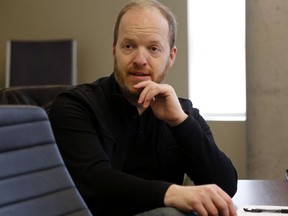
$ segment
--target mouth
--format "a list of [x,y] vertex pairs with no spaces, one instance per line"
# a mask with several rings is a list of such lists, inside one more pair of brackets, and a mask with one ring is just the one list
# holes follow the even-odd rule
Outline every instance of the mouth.
[[133,76],[137,76],[142,77],[150,76],[150,74],[143,72],[137,72],[133,71],[133,72],[128,73]]

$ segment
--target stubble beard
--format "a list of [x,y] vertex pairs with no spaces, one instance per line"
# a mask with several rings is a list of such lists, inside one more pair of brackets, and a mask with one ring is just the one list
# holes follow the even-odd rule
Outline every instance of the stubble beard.
[[[114,61],[114,74],[116,81],[118,84],[120,88],[121,93],[127,98],[129,98],[137,101],[142,91],[142,89],[134,89],[133,86],[137,83],[131,84],[129,84],[125,82],[125,76],[123,72],[118,68],[116,58]],[[167,62],[163,73],[156,79],[158,80],[151,80],[157,83],[164,83],[164,81],[167,75],[168,71],[168,65]]]
[[137,101],[140,95],[142,90],[141,91],[139,90],[133,89],[133,85],[125,83],[125,79],[124,75],[119,69],[117,65],[116,59],[114,62],[114,74],[116,81],[118,84],[121,92],[124,97],[132,99]]

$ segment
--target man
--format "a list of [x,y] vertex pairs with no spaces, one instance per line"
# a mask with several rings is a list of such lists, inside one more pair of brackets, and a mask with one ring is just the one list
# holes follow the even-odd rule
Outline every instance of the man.
[[[227,216],[236,214],[231,198],[235,194],[237,187],[237,174],[230,160],[218,148],[215,143],[211,132],[205,121],[189,100],[178,98],[174,90],[170,85],[164,84],[164,80],[168,71],[172,66],[175,60],[177,50],[175,45],[176,31],[176,24],[175,17],[168,8],[155,0],[138,0],[128,3],[120,12],[114,30],[113,54],[114,58],[114,71],[110,77],[101,78],[91,84],[82,84],[60,94],[51,109],[50,114],[51,121],[58,145],[64,160],[80,192],[93,214],[100,215],[191,215],[195,212],[201,215],[222,215]],[[194,181],[195,186],[182,186],[184,172]]]

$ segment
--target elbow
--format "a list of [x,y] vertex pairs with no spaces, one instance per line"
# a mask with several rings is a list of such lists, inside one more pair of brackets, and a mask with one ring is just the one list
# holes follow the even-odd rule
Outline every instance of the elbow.
[[236,194],[238,186],[238,177],[237,172],[238,171],[234,170],[234,175],[233,173],[229,179],[231,180],[228,182],[226,182],[226,184],[225,188],[223,188],[230,197],[232,197]]

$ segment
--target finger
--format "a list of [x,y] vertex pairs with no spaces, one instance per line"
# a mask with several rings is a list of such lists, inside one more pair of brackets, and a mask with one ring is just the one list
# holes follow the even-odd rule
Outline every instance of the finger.
[[[234,205],[232,204],[228,204],[230,203],[225,202],[224,206],[223,204],[214,204],[218,206],[217,207],[219,214],[217,215],[226,216],[233,216],[237,215],[236,209]],[[218,200],[219,202],[219,199]]]
[[231,198],[229,196],[229,200],[226,200],[226,202],[228,207],[229,215],[232,216],[236,216],[237,214],[237,210]]
[[232,199],[227,193],[220,189],[218,192],[219,194],[220,192],[220,194],[226,202],[228,206],[230,214],[233,215],[237,215],[237,210],[234,204]]
[[215,204],[216,205],[220,215],[226,216],[232,215],[236,215],[236,209],[230,196],[225,192],[221,189],[220,188],[217,190],[218,196],[219,194],[218,198],[217,195],[214,200],[213,200]]
[[148,98],[147,97],[148,87],[144,87],[146,88],[143,88],[142,92],[140,94],[138,101],[138,103],[143,105],[144,107],[145,103],[147,106],[147,102],[149,102]]
[[203,205],[196,205],[193,207],[193,211],[197,213],[197,215],[204,216],[208,216],[209,215],[206,209]]
[[[213,202],[211,201],[213,200],[208,200],[210,201],[207,201],[203,203],[204,207],[208,213],[208,215],[219,215],[219,212],[217,208]],[[223,215],[221,214],[220,214],[221,216]]]
[[134,88],[139,88],[137,89],[142,88],[143,88],[149,83],[153,81],[148,80],[146,81],[142,81],[134,85]]
[[152,99],[145,99],[143,103],[142,104],[143,108],[148,108],[150,106],[151,102],[155,100],[155,97],[150,98]]
[[142,106],[148,107],[150,105],[151,101],[155,100],[155,97],[158,93],[157,88],[154,86],[149,85],[151,86],[146,86],[142,91],[139,97],[138,102],[139,103],[144,105]]

